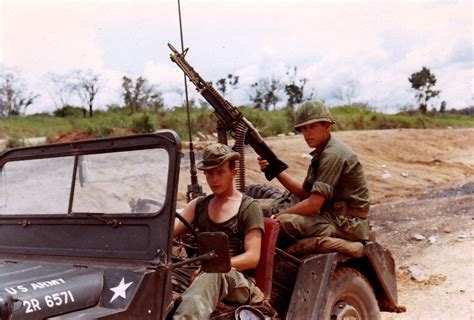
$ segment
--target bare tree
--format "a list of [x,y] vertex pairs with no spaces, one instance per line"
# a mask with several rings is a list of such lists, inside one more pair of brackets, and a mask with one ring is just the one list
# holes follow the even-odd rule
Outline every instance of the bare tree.
[[148,83],[148,80],[142,77],[138,77],[134,82],[131,78],[125,76],[121,79],[123,80],[122,84],[124,101],[125,105],[131,109],[131,113],[137,112],[142,110],[142,108],[147,108],[152,109],[155,111],[159,110],[163,105],[163,100],[161,92],[157,88],[157,87]]
[[280,91],[283,87],[280,80],[275,78],[271,78],[268,82],[265,82],[266,92],[264,96],[264,105],[267,110],[268,110],[270,105],[273,105],[273,108],[275,111],[276,105],[280,100],[281,102]]
[[287,96],[287,103],[288,107],[292,108],[296,105],[300,103],[313,97],[313,92],[307,98],[305,95],[305,86],[308,80],[307,78],[298,78],[297,76],[298,70],[296,66],[291,67],[293,68],[288,67],[286,73],[289,78],[289,83],[284,85],[284,90]]
[[27,91],[25,86],[19,75],[15,72],[2,70],[0,74],[0,117],[8,117],[21,114],[25,112],[27,107],[33,103],[35,99],[40,96]]
[[89,116],[92,117],[93,115],[93,103],[100,89],[100,76],[92,71],[93,70],[87,69],[89,70],[79,70],[75,71],[73,83],[72,90],[77,93],[79,97],[88,108],[89,110]]
[[445,113],[447,108],[447,104],[445,100],[443,100],[440,105],[440,113]]
[[175,86],[172,90],[172,92],[176,93],[179,97],[179,101],[184,101],[184,93],[185,93],[183,88],[181,87],[183,86]]
[[74,83],[73,82],[73,78],[72,74],[62,74],[48,73],[46,76],[51,85],[50,87],[50,95],[57,109],[58,108],[62,108],[69,104],[69,101],[73,92]]
[[231,90],[235,89],[238,85],[239,81],[239,76],[235,76],[231,74],[228,74],[226,78],[222,78],[217,80],[216,82],[216,86],[217,90],[221,92],[223,96],[224,95]]
[[277,103],[282,100],[280,94],[283,86],[280,80],[276,78],[265,78],[258,81],[251,85],[252,90],[254,91],[250,94],[250,98],[254,103],[255,108],[260,108],[263,106],[264,110],[269,110],[271,105],[275,109]]
[[256,82],[252,84],[251,87],[253,91],[249,95],[249,97],[254,104],[254,108],[259,109],[261,109],[263,106],[263,95],[261,85],[259,82]]
[[351,79],[346,81],[340,86],[336,89],[333,92],[332,96],[335,98],[348,105],[352,105],[352,99],[358,95],[359,95],[359,88],[360,86],[358,81],[356,80]]

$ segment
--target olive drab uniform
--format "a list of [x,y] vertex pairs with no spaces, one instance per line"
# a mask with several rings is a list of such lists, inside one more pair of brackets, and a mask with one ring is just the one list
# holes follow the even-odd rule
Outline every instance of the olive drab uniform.
[[327,141],[319,150],[315,150],[311,153],[313,157],[303,184],[304,191],[321,194],[326,199],[320,211],[308,216],[292,214],[283,214],[278,217],[284,235],[292,240],[296,240],[309,237],[326,236],[358,241],[369,240],[369,229],[368,218],[370,197],[366,180],[362,167],[355,153],[348,147],[330,135]]
[[[174,319],[208,319],[216,307],[219,301],[224,300],[240,304],[260,303],[263,299],[263,295],[260,290],[256,287],[254,279],[245,272],[241,272],[234,268],[227,273],[201,273],[192,283],[182,296],[182,301],[175,314]],[[256,228],[260,229],[264,232],[263,214],[256,200],[244,195],[238,212],[235,216],[222,223],[215,223],[209,218],[208,211],[208,205],[213,196],[211,195],[197,199],[194,224],[198,232],[214,232],[221,231],[226,233],[229,239],[230,255],[234,256],[244,252],[244,241],[245,237],[251,230]]]

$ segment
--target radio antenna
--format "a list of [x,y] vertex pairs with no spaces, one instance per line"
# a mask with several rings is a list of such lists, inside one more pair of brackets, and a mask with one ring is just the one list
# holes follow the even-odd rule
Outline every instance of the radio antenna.
[[[203,195],[202,186],[198,182],[197,175],[197,171],[195,163],[195,156],[193,144],[191,125],[190,108],[189,103],[187,83],[187,78],[185,73],[183,71],[184,78],[185,100],[186,107],[188,128],[189,144],[190,171],[191,183],[188,187],[187,194],[186,194],[188,202],[197,197]],[[180,29],[181,52],[184,56],[186,54],[187,50],[185,52],[184,45],[183,33],[181,11],[180,0],[178,0],[179,29]]]

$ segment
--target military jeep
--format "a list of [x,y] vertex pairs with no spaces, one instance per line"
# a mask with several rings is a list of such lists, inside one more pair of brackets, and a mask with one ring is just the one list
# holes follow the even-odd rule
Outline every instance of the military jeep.
[[[205,241],[199,241],[199,257],[177,263],[172,258],[172,230],[176,213],[176,202],[180,164],[182,156],[180,138],[172,131],[165,130],[156,133],[11,149],[0,154],[0,319],[96,319],[163,319],[170,318],[177,303],[172,296],[172,271],[191,261],[206,261],[204,271],[209,272],[221,272],[228,267],[228,255],[222,253],[225,243],[211,233]],[[366,243],[363,257],[355,259],[338,253],[314,254],[303,257],[295,257],[275,247],[277,229],[273,220],[266,218],[266,228],[262,256],[256,276],[274,318],[303,319],[371,319],[380,317],[379,310],[398,312],[394,262],[389,252],[376,243]]]
[[9,150],[0,155],[0,314],[2,319],[33,319],[55,317],[76,319],[107,318],[164,318],[172,306],[170,274],[170,253],[181,151],[180,141],[175,133],[170,131],[154,134],[58,144]]

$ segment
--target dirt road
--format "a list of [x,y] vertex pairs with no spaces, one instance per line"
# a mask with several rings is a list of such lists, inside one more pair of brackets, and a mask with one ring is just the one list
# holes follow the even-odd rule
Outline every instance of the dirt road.
[[[382,319],[386,320],[405,319],[474,319],[474,292],[473,288],[474,272],[473,250],[474,246],[472,235],[465,231],[461,231],[441,236],[436,243],[424,248],[417,254],[410,257],[402,262],[398,260],[398,272],[397,279],[398,285],[399,303],[407,308],[407,312],[400,314],[383,313]],[[427,279],[423,281],[415,281],[409,277],[408,267],[416,266],[421,270]]]
[[[408,307],[405,314],[383,314],[383,319],[474,319],[474,265],[473,261],[474,187],[474,128],[467,129],[417,130],[413,129],[335,132],[334,136],[350,146],[359,156],[368,177],[372,198],[371,220],[374,225],[378,241],[391,250],[396,260],[399,291],[399,303]],[[303,180],[310,160],[309,150],[301,136],[289,136],[265,139],[277,155],[291,167],[286,172]],[[254,151],[249,148],[246,154],[247,171],[247,183],[268,183],[257,168]],[[189,164],[184,162],[181,176],[179,199],[184,204],[186,188],[189,181]],[[415,266],[418,270],[420,282],[411,278],[410,272]],[[205,178],[199,173],[198,179],[204,185]],[[278,181],[271,181],[272,185],[279,187]],[[204,186],[205,192],[210,191]]]

